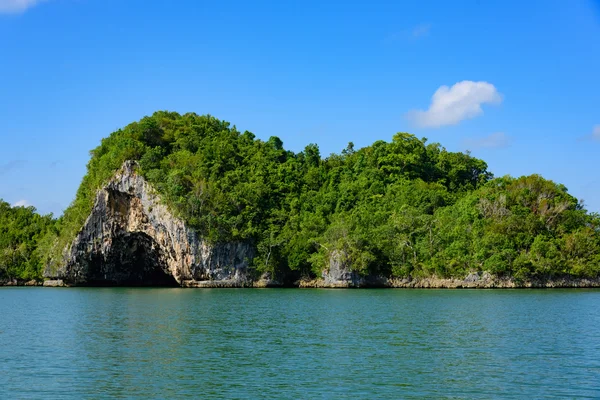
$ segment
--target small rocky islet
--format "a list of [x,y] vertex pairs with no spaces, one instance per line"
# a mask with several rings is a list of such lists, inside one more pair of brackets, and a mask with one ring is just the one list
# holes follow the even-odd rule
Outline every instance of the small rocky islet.
[[[58,220],[38,215],[29,207],[37,230],[26,247],[7,231],[0,245],[4,250],[0,263],[0,282],[6,285],[85,286],[260,287],[304,287],[327,288],[368,287],[435,288],[600,287],[600,217],[588,212],[563,186],[537,176],[493,178],[485,163],[465,153],[454,153],[401,132],[389,143],[381,141],[357,151],[351,142],[342,153],[322,158],[316,145],[310,145],[301,153],[286,151],[278,137],[261,142],[249,132],[242,133],[211,116],[159,112],[110,135],[93,152],[87,171],[73,203]],[[9,218],[16,208],[2,206],[0,218]]]

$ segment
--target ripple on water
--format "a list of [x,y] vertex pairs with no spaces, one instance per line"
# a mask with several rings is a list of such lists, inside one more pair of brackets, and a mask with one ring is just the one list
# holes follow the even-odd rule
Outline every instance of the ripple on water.
[[440,290],[215,290],[75,288],[68,289],[0,288],[0,398],[288,398],[600,398],[600,290],[533,290],[511,291]]

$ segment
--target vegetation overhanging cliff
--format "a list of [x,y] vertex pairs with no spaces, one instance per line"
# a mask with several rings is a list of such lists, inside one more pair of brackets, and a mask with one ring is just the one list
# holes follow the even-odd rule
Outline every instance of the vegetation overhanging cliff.
[[210,243],[201,237],[182,220],[172,214],[156,192],[138,172],[138,163],[128,160],[115,174],[111,180],[97,192],[93,207],[84,224],[57,263],[48,263],[44,276],[73,285],[114,286],[195,286],[201,281],[218,281],[233,286],[247,285],[248,260],[252,259],[254,253],[251,243],[240,241]]
[[[49,217],[29,216],[33,220],[40,220],[34,233],[18,236],[11,231],[30,228],[26,225],[0,224],[0,275],[24,279],[40,278],[43,264],[62,264],[66,249],[82,229],[94,206],[98,191],[107,184],[127,159],[137,161],[140,173],[159,194],[166,207],[207,243],[218,244],[237,242],[250,243],[253,249],[247,272],[254,278],[265,275],[284,281],[327,279],[332,264],[351,280],[379,277],[390,279],[464,278],[473,273],[487,272],[499,278],[524,281],[572,278],[597,278],[600,273],[600,216],[588,212],[563,186],[537,176],[493,178],[484,162],[464,153],[449,152],[439,145],[406,133],[395,134],[391,142],[378,141],[357,151],[351,143],[340,153],[323,158],[316,145],[310,144],[300,153],[287,152],[277,137],[263,141],[211,116],[158,112],[109,135],[91,154],[87,172],[73,202],[61,217],[54,221]],[[0,218],[11,220],[13,214],[35,211],[16,211],[5,204],[0,210]],[[27,242],[20,259],[14,257],[15,249]]]

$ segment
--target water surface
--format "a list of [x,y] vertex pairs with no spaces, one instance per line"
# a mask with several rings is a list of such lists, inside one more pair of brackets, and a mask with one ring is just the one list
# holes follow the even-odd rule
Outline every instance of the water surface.
[[283,399],[402,398],[600,398],[600,290],[419,290],[227,289],[0,288],[0,398],[279,398]]

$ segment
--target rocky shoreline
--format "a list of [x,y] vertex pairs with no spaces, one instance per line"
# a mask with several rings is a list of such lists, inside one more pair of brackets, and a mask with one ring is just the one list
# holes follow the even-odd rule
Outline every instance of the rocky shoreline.
[[[600,288],[600,278],[592,279],[567,278],[550,280],[539,280],[519,281],[507,278],[498,278],[484,273],[482,277],[472,273],[464,279],[448,278],[436,278],[438,277],[405,279],[397,278],[379,278],[365,279],[359,282],[346,281],[332,282],[328,282],[319,279],[315,280],[299,282],[299,287],[304,288],[393,288],[402,289],[400,288],[410,289],[516,289],[539,288]],[[478,276],[478,278],[474,278],[474,274]]]
[[[289,285],[285,285],[278,281],[264,278],[255,281],[247,280],[208,280],[198,281],[190,280],[182,281],[180,285],[173,287],[188,288],[280,288],[284,287],[299,288],[344,289],[370,288],[409,289],[516,289],[539,288],[600,288],[600,278],[591,279],[579,278],[567,278],[548,280],[540,280],[518,281],[508,278],[499,278],[485,272],[483,273],[471,273],[465,279],[432,277],[426,278],[404,278],[366,277],[355,280],[339,280],[335,281],[323,279],[301,280]],[[8,280],[0,281],[0,286],[32,286],[55,287],[78,287],[57,279],[59,280],[34,281]]]
[[13,279],[11,280],[0,280],[0,286],[43,286],[44,282],[40,281],[32,280],[27,281],[21,280]]

